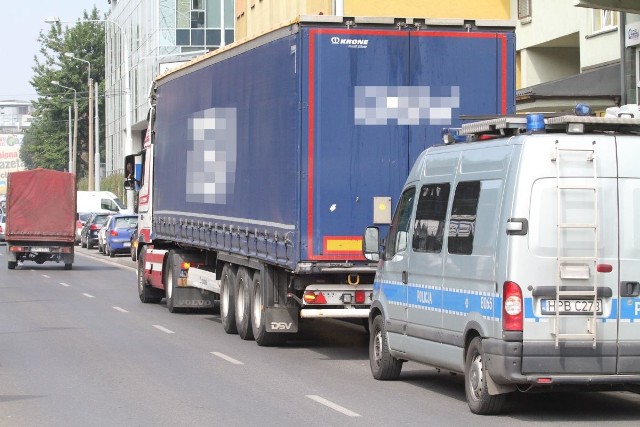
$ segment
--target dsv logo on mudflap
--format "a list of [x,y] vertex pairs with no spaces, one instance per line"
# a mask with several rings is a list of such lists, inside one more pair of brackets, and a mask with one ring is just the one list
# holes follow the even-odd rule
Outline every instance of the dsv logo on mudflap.
[[286,323],[288,322],[271,322],[271,330],[288,330],[291,328],[292,324],[292,322]]
[[331,43],[335,45],[345,45],[351,48],[366,48],[368,45],[369,39],[351,39],[341,38],[337,36],[331,37]]

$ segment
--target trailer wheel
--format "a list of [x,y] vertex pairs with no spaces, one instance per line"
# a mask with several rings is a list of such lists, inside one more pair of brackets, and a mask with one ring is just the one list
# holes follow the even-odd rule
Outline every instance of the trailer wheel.
[[246,340],[250,340],[254,339],[251,324],[251,286],[252,278],[247,268],[241,266],[238,270],[236,277],[236,301],[235,320],[238,333],[241,339]]
[[142,303],[152,303],[156,304],[160,302],[162,298],[155,295],[151,287],[146,285],[144,277],[144,259],[145,257],[143,252],[138,262],[137,277],[137,285],[138,289],[139,297]]
[[173,256],[172,252],[170,252],[167,260],[165,280],[166,280],[165,286],[166,300],[166,306],[170,313],[177,313],[181,311],[180,309],[174,307],[173,291],[174,289],[174,266],[172,260]]
[[17,262],[15,261],[8,261],[8,265],[7,265],[9,270],[14,270],[16,268],[17,264]]
[[465,392],[470,410],[474,413],[482,415],[495,414],[499,412],[504,404],[505,398],[505,394],[495,395],[490,395],[487,389],[487,385],[486,378],[487,374],[485,362],[485,356],[482,347],[482,342],[480,337],[475,337],[471,342],[466,353],[465,362]]
[[260,271],[256,271],[253,276],[252,283],[251,303],[252,309],[252,327],[253,333],[256,343],[260,346],[270,347],[271,346],[280,346],[284,344],[287,338],[285,334],[281,333],[267,333],[265,312],[263,296],[263,289]]
[[221,321],[224,329],[227,334],[236,334],[237,332],[235,313],[235,277],[236,276],[233,268],[230,263],[225,263],[222,272],[220,284],[220,311]]
[[386,330],[384,326],[384,319],[382,315],[378,314],[373,321],[369,342],[369,357],[371,370],[374,378],[378,380],[396,380],[399,376],[402,368],[403,362],[390,354]]

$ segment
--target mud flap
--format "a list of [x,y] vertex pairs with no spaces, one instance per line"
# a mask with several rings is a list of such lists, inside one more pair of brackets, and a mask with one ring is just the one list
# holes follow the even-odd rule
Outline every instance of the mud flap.
[[511,384],[503,385],[505,384],[499,384],[495,383],[490,374],[486,372],[487,384],[487,390],[490,395],[495,395],[513,392],[517,389],[515,385]]
[[187,287],[183,288],[179,287],[174,287],[173,292],[173,306],[177,308],[209,309],[214,308],[215,294],[195,288]]
[[297,308],[277,307],[265,307],[265,319],[267,332],[290,333],[298,333],[298,314],[299,310]]

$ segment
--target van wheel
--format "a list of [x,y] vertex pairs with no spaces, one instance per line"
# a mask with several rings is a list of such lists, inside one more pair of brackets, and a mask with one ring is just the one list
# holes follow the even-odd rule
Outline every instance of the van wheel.
[[236,292],[235,297],[236,301],[235,320],[239,336],[244,340],[250,340],[254,339],[251,324],[251,286],[252,278],[248,270],[244,267],[239,267],[236,278]]
[[487,376],[484,353],[482,349],[482,342],[480,337],[475,337],[471,342],[466,353],[465,364],[465,391],[469,407],[473,413],[482,415],[495,414],[499,412],[504,404],[505,398],[505,394],[495,395],[491,395],[488,393],[486,377]]
[[369,357],[371,370],[374,378],[378,380],[396,380],[399,376],[404,362],[392,356],[389,349],[387,335],[384,325],[384,319],[382,315],[377,315],[373,321],[369,342]]
[[236,334],[237,330],[235,318],[235,278],[235,273],[231,264],[226,263],[223,268],[220,283],[220,309],[221,321],[224,329],[227,334]]
[[8,269],[10,270],[14,270],[16,268],[17,264],[17,262],[15,261],[8,261]]
[[64,266],[64,270],[72,270],[72,264],[70,263],[65,263]]

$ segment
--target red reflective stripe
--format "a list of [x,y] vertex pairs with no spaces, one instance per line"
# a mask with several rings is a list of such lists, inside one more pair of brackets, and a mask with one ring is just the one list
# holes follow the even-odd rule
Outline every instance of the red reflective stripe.
[[597,270],[597,272],[604,273],[608,273],[612,272],[613,268],[613,266],[609,264],[598,264],[596,268]]

